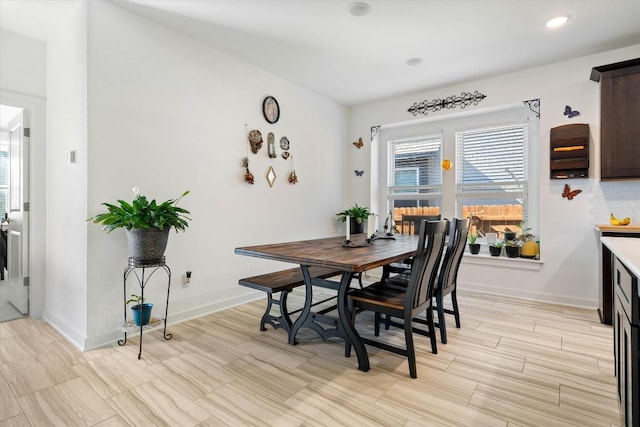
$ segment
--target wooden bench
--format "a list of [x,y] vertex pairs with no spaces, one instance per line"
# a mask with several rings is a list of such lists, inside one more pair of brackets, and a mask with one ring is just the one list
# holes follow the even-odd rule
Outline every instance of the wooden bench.
[[[239,280],[239,285],[262,291],[267,293],[267,304],[265,312],[260,323],[260,331],[266,331],[265,323],[269,323],[274,329],[283,328],[289,333],[291,329],[292,323],[290,316],[302,310],[300,309],[289,312],[287,306],[287,295],[295,288],[304,285],[304,280],[301,268],[293,268],[291,269],[245,278]],[[313,266],[308,268],[311,277],[324,279],[342,274],[344,272],[326,267],[317,267]],[[280,316],[275,316],[271,314],[271,310],[274,303],[280,307]],[[313,303],[314,306],[325,302],[336,297],[334,297]],[[273,294],[280,292],[280,297],[278,301],[274,301]]]

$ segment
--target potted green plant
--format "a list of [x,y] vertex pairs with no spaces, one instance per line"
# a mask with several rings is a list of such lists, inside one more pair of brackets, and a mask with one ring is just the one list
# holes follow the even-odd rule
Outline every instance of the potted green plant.
[[509,258],[515,258],[519,256],[520,248],[520,242],[516,239],[514,240],[507,240],[505,243],[505,249],[506,253]]
[[536,236],[529,231],[531,231],[531,227],[525,227],[523,222],[522,226],[522,230],[517,239],[518,239],[520,247],[520,252],[519,256],[525,258],[535,258],[539,256],[539,244],[535,238]]
[[189,211],[176,205],[185,196],[190,193],[186,190],[180,197],[159,203],[155,199],[148,201],[146,197],[140,194],[138,188],[134,186],[133,190],[135,197],[131,204],[123,200],[117,200],[117,204],[107,203],[101,203],[107,208],[107,212],[99,214],[89,219],[98,224],[102,224],[104,229],[110,232],[118,228],[125,228],[127,232],[127,239],[129,247],[130,257],[135,261],[146,263],[160,260],[163,256],[167,244],[169,231],[173,228],[177,231],[184,231],[188,227],[190,218],[186,216]]
[[369,218],[370,212],[368,207],[362,207],[357,204],[343,211],[336,214],[338,217],[338,221],[342,222],[346,222],[347,217],[351,218],[350,219],[350,231],[355,234],[364,232],[364,221]]
[[490,255],[493,256],[500,256],[502,251],[502,248],[504,244],[505,243],[501,241],[497,241],[490,245],[489,247]]
[[140,296],[135,294],[131,294],[130,298],[126,301],[126,305],[133,302],[137,304],[131,306],[134,322],[136,326],[139,326],[148,324],[151,318],[151,312],[153,305],[152,303],[145,303],[143,298]]
[[505,242],[507,241],[514,240],[517,238],[517,234],[516,232],[511,230],[510,228],[506,227],[504,232],[504,236],[503,237]]
[[480,243],[477,243],[478,234],[476,233],[470,233],[468,237],[468,241],[470,253],[475,255],[479,253],[481,247]]

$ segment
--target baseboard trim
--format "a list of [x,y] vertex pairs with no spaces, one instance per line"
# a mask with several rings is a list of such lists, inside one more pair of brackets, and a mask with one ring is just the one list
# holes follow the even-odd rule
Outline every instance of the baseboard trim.
[[[235,307],[255,300],[260,298],[264,298],[264,294],[256,291],[213,303],[191,308],[176,312],[170,312],[168,318],[167,327],[210,314]],[[124,337],[124,333],[119,329],[116,329],[84,340],[84,351],[89,350],[105,346],[116,342]],[[136,330],[128,333],[128,337],[136,336],[140,331]],[[168,328],[166,332],[171,333]]]
[[458,282],[457,287],[458,291],[479,294],[481,293],[499,296],[509,297],[545,303],[583,308],[594,309],[598,308],[598,301],[565,296],[554,294],[517,289],[511,289],[502,287],[490,286],[475,283],[465,282]]
[[42,316],[42,320],[48,324],[72,344],[76,347],[81,351],[85,351],[83,344],[85,340],[84,336],[64,321],[57,317],[53,315],[45,309]]

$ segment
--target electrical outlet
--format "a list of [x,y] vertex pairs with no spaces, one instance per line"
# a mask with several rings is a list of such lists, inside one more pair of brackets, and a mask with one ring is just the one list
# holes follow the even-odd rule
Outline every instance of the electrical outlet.
[[183,285],[186,286],[190,284],[191,280],[191,271],[187,271],[183,277]]

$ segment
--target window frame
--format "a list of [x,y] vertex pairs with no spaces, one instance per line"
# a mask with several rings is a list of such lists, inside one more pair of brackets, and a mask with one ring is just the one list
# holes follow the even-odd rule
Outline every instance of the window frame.
[[[378,147],[378,192],[372,199],[377,201],[377,211],[382,212],[390,212],[393,208],[393,201],[400,199],[405,199],[413,193],[392,193],[398,189],[389,185],[389,166],[390,162],[389,143],[394,140],[412,138],[440,133],[443,137],[440,151],[441,159],[448,158],[453,161],[452,168],[442,174],[441,195],[431,194],[427,196],[419,195],[417,199],[436,199],[440,205],[440,211],[443,218],[461,217],[462,205],[459,197],[456,177],[459,161],[454,133],[485,128],[518,125],[525,125],[527,130],[524,157],[526,176],[526,181],[520,194],[526,198],[527,209],[523,213],[523,219],[536,235],[539,231],[539,176],[540,172],[536,166],[538,159],[534,145],[539,139],[539,117],[523,103],[518,103],[502,106],[417,119],[413,121],[381,126],[376,137]],[[495,199],[501,198],[516,199],[515,194],[499,191],[492,194]],[[463,196],[468,199],[471,192]],[[488,192],[481,195],[486,198]]]

